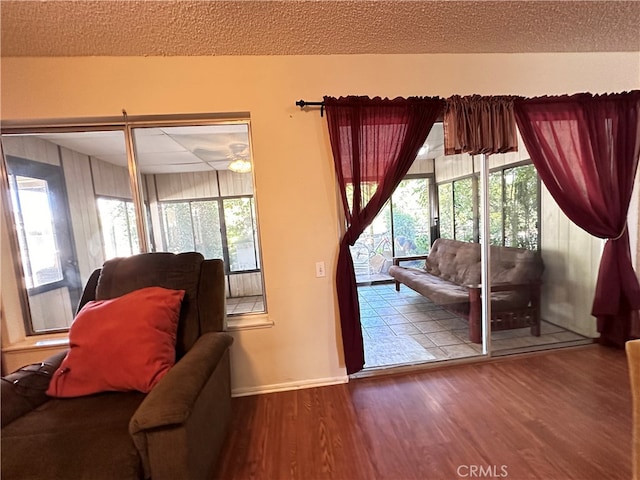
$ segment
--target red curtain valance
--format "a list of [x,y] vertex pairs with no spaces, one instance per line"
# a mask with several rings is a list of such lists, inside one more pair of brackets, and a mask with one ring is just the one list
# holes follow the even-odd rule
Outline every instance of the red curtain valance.
[[506,96],[484,96],[476,95],[463,97],[455,95],[446,100],[444,124],[445,155],[452,155],[462,153],[468,153],[472,155],[502,153],[517,151],[517,132],[513,107],[516,97]]

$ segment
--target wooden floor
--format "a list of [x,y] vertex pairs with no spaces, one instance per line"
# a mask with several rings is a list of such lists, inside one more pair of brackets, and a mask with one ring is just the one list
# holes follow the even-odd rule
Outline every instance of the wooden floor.
[[349,480],[490,478],[564,480],[630,479],[631,475],[631,400],[625,352],[593,345],[506,359],[490,363],[459,366],[408,374],[352,380],[349,384],[238,398],[234,399],[234,416],[215,479],[342,479]]

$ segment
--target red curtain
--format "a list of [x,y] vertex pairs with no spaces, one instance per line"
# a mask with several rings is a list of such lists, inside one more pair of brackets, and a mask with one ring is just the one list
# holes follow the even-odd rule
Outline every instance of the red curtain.
[[338,98],[324,97],[330,139],[347,227],[347,231],[341,241],[337,265],[336,280],[343,343],[347,373],[351,374],[361,370],[364,365],[364,353],[355,274],[349,247],[354,243],[383,207],[412,164],[434,123],[443,112],[444,102],[438,98],[404,98],[388,99],[349,96]]
[[515,100],[516,121],[529,154],[543,182],[563,212],[576,224],[594,236],[607,239],[600,265],[592,311],[597,320],[601,343],[622,347],[638,327],[638,311],[640,307],[640,286],[632,265],[627,224],[627,215],[640,154],[640,90],[626,93],[596,96],[590,94]]

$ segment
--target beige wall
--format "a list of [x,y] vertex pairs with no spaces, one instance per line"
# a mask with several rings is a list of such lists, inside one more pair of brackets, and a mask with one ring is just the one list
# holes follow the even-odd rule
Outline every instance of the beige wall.
[[[52,58],[3,58],[1,84],[2,120],[103,116],[118,115],[123,107],[130,115],[214,112],[249,112],[251,116],[257,200],[261,227],[264,271],[270,319],[275,323],[271,328],[236,331],[233,349],[233,387],[237,393],[335,381],[344,378],[335,293],[331,274],[335,269],[339,223],[333,169],[325,122],[318,111],[303,112],[293,104],[297,99],[320,100],[323,95],[409,96],[414,95],[516,94],[527,95],[621,91],[640,88],[640,53],[605,54],[377,55],[300,57]],[[329,276],[315,279],[315,262],[325,260]],[[9,323],[20,322],[10,308],[5,309]],[[15,304],[16,299],[3,293],[3,303]]]

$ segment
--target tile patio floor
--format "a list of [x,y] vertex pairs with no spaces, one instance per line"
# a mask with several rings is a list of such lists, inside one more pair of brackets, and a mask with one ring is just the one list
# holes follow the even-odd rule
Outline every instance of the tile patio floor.
[[[481,346],[469,341],[467,322],[435,305],[426,298],[402,285],[400,292],[396,292],[393,284],[377,284],[358,287],[365,352],[365,368],[372,368],[396,365],[423,363],[481,355]],[[547,345],[567,346],[582,342],[591,344],[591,340],[552,324],[542,321],[540,338],[532,336],[529,328],[516,329],[496,332],[492,333],[492,346],[494,353],[507,350],[524,351]]]
[[228,298],[226,300],[227,315],[250,313],[263,312],[264,310],[264,302],[262,294],[257,296],[252,296]]

